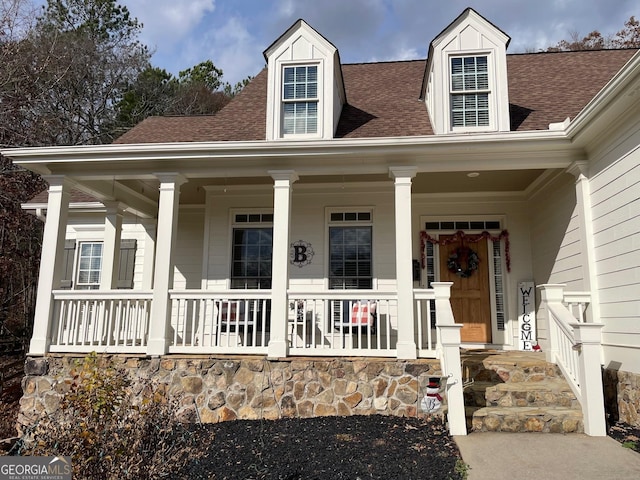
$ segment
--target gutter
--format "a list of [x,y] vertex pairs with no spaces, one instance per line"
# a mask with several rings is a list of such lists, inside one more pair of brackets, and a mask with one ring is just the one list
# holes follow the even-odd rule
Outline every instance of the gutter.
[[538,131],[465,134],[452,134],[406,137],[387,137],[298,141],[203,142],[121,144],[15,148],[1,149],[0,153],[12,159],[15,163],[22,164],[46,162],[51,163],[64,163],[80,161],[129,160],[157,160],[177,158],[198,158],[270,156],[294,156],[360,153],[364,150],[371,149],[379,152],[381,148],[390,151],[435,148],[457,149],[468,151],[470,147],[486,147],[506,146],[528,142],[562,142],[568,140],[564,131],[536,130]]

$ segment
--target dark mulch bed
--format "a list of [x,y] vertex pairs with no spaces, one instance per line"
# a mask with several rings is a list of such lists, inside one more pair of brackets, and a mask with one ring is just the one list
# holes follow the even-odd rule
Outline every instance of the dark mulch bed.
[[440,480],[465,478],[466,469],[462,462],[458,448],[441,421],[381,416],[354,416],[350,417],[326,417],[306,419],[285,419],[273,421],[234,421],[192,428],[196,443],[200,442],[206,449],[202,457],[194,460],[183,472],[171,472],[179,478],[252,479],[310,480],[315,479],[436,479]]
[[[0,355],[0,368],[3,374],[5,381],[2,383],[0,393],[0,440],[16,436],[17,434],[15,426],[19,408],[19,401],[22,395],[21,383],[23,372],[23,366],[24,356],[21,354],[5,354]],[[0,442],[0,454],[2,454],[4,445]]]
[[619,442],[625,447],[640,453],[640,428],[631,426],[622,422],[618,422],[609,427],[608,435]]

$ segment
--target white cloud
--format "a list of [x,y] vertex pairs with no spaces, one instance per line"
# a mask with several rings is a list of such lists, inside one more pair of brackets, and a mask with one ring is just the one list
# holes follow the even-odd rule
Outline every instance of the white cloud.
[[264,64],[263,58],[256,44],[256,39],[252,36],[243,20],[237,17],[230,17],[222,25],[204,32],[201,36],[191,38],[183,50],[183,60],[186,58],[190,64],[195,64],[210,58],[217,67],[223,69],[224,80],[233,84],[250,75],[254,76],[260,71]]
[[215,0],[125,0],[121,2],[126,5],[132,15],[142,22],[144,26],[141,36],[141,40],[153,49],[164,50],[169,50],[183,39],[191,35],[207,14],[213,13],[215,6]]

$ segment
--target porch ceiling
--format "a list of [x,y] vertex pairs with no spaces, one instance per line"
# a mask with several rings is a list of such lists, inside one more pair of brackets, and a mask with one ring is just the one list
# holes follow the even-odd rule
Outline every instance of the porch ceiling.
[[546,170],[516,170],[514,171],[484,171],[450,172],[419,173],[414,180],[412,186],[412,192],[417,194],[422,193],[502,192],[519,192],[527,190]]
[[[445,172],[419,173],[413,181],[412,192],[416,194],[461,193],[496,192],[524,192],[542,176],[546,170],[490,171],[482,171],[476,176],[468,176],[469,172]],[[181,186],[181,203],[189,205],[205,204],[206,187],[216,187],[234,189],[241,186],[244,191],[251,187],[257,187],[270,193],[274,182],[269,175],[261,177],[209,178],[193,178]],[[376,174],[367,175],[340,175],[302,176],[295,184],[302,188],[319,184],[330,185],[358,184],[363,187],[365,183],[374,183],[378,185],[385,183],[391,188],[393,181],[388,175]],[[153,197],[157,197],[158,182],[150,180],[124,180],[120,182],[132,189],[142,192],[148,192]]]
[[[441,172],[418,173],[413,181],[412,194],[438,194],[494,192],[526,192],[550,170],[532,169],[533,170]],[[126,204],[135,211],[146,216],[155,216],[157,206],[159,182],[155,179],[124,179],[98,180],[80,180],[77,185],[78,189],[99,201],[116,199]],[[272,191],[273,181],[269,175],[252,177],[205,177],[191,178],[181,188],[180,203],[184,205],[204,205],[207,189],[212,187],[226,190],[248,192],[253,187],[265,193]],[[386,183],[391,189],[394,181],[385,174],[361,174],[359,175],[311,175],[301,176],[295,184],[300,188],[314,187],[330,189],[349,185],[357,185],[365,192],[367,184],[375,184],[377,189]],[[39,203],[46,202],[46,198],[38,198]]]

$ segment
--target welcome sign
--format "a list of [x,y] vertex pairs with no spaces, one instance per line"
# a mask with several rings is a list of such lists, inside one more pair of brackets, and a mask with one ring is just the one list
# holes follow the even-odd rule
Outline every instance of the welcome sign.
[[518,285],[518,323],[519,327],[518,331],[519,337],[518,341],[520,350],[529,351],[534,351],[534,345],[537,345],[535,312],[535,288],[533,282],[520,282]]

